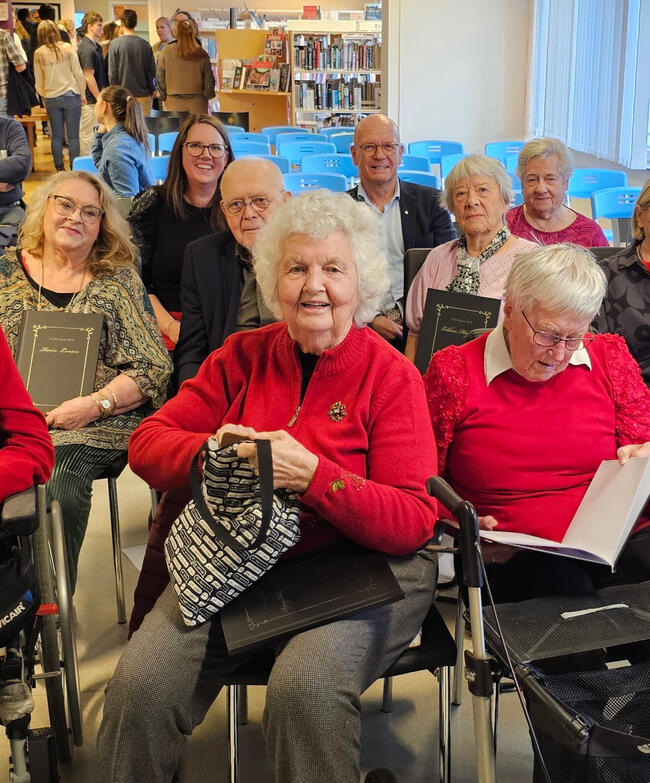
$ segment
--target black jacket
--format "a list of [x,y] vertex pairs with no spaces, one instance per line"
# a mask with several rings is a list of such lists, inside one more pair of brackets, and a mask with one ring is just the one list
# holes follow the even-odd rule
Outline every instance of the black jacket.
[[174,350],[175,388],[179,388],[182,382],[194,376],[209,353],[221,346],[226,338],[236,330],[242,283],[242,269],[235,253],[236,243],[231,231],[224,231],[200,239],[190,243],[185,250],[181,283],[181,296],[182,318],[179,340]]
[[0,193],[0,207],[8,206],[21,199],[23,194],[22,182],[28,178],[31,171],[32,163],[32,156],[30,147],[23,126],[12,118],[0,116],[0,154],[6,151],[6,157],[0,158],[0,183],[15,183],[15,187],[9,191]]

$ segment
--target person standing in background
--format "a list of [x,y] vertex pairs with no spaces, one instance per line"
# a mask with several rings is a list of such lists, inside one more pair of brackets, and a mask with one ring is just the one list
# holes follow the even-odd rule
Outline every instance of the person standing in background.
[[159,37],[159,39],[152,47],[156,63],[161,52],[166,45],[174,41],[174,37],[171,28],[171,21],[166,17],[161,17],[156,20],[156,31]]
[[80,130],[80,155],[89,156],[93,137],[93,129],[96,122],[94,106],[99,98],[100,92],[107,84],[101,46],[99,42],[103,32],[103,18],[98,12],[87,12],[84,17],[82,23],[84,35],[78,47],[78,56],[84,75],[86,83],[85,95],[87,103],[82,108]]
[[[38,15],[41,22],[47,20],[51,21],[58,26],[56,18],[56,12],[53,6],[49,4],[43,4],[39,6]],[[61,40],[65,43],[71,43],[69,34],[65,28],[59,28],[60,36]]]
[[137,16],[136,12],[127,8],[119,15],[123,33],[110,43],[108,57],[108,70],[109,84],[122,86],[129,90],[141,105],[146,115],[152,108],[156,70],[153,52],[150,45],[136,34]]
[[164,104],[164,109],[170,111],[184,111],[209,114],[208,101],[214,97],[215,82],[208,53],[197,42],[191,24],[185,20],[176,23],[176,41],[165,47],[158,59],[156,71],[158,93]]
[[17,72],[23,72],[26,68],[26,64],[15,44],[13,38],[7,30],[0,29],[0,115],[7,115],[7,89],[9,70],[10,67],[14,67]]

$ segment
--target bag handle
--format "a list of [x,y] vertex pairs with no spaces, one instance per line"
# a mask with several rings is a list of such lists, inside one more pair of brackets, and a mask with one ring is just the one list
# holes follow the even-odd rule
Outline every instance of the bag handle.
[[200,467],[201,455],[208,447],[208,440],[203,444],[193,459],[190,470],[190,485],[195,504],[202,517],[209,525],[217,540],[223,545],[238,551],[245,551],[250,548],[257,547],[266,537],[270,524],[273,505],[273,469],[271,443],[268,439],[256,440],[261,507],[262,515],[259,533],[249,547],[245,546],[214,520],[212,512],[205,501],[201,487],[201,472]]

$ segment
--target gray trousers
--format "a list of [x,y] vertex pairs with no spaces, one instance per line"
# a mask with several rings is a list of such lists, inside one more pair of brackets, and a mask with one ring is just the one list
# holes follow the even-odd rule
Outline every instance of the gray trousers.
[[[276,783],[359,783],[360,695],[385,671],[414,638],[432,601],[437,573],[436,561],[426,553],[388,559],[406,598],[388,605],[364,611],[342,620],[295,635],[279,649],[267,688],[263,728]],[[107,687],[103,719],[98,736],[98,770],[95,777],[103,783],[171,783],[187,736],[201,721],[237,662],[227,656],[218,619],[193,629],[184,626],[173,590],[169,585],[125,650]]]

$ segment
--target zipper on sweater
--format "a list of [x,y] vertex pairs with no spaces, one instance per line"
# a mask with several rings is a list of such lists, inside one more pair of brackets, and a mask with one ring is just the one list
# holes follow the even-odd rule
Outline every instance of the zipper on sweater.
[[298,405],[298,406],[295,412],[291,418],[288,423],[288,427],[292,427],[295,423],[298,417],[299,413],[301,409],[301,405]]

